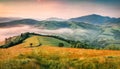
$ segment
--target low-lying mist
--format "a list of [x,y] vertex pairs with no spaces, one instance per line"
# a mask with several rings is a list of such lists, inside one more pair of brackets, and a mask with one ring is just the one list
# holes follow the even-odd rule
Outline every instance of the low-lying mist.
[[57,35],[67,38],[72,38],[76,36],[76,38],[78,37],[75,35],[80,35],[80,33],[84,34],[82,33],[87,33],[87,30],[79,29],[73,29],[67,28],[63,28],[52,30],[45,29],[41,29],[34,27],[26,25],[23,26],[17,27],[4,28],[0,28],[0,41],[2,41],[6,38],[19,35],[22,33],[28,32],[32,32],[42,34],[56,35]]

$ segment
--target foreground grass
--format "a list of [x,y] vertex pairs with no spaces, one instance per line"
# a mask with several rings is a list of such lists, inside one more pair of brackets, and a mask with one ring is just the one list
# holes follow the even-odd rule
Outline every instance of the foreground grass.
[[21,58],[22,59],[7,60],[5,60],[0,62],[0,68],[3,69],[120,69],[120,57],[113,57],[109,56],[111,57],[97,58],[81,59],[75,59],[63,58],[59,58],[59,56],[53,56],[55,57],[51,56],[47,56],[47,58],[42,57],[35,55],[33,56],[35,57],[31,56],[30,58],[30,56],[25,59]]
[[57,47],[43,46],[38,47],[26,48],[25,49],[24,44],[22,44],[6,49],[0,49],[0,69],[120,69],[120,51],[104,50],[100,50],[84,49],[68,48],[61,48]]

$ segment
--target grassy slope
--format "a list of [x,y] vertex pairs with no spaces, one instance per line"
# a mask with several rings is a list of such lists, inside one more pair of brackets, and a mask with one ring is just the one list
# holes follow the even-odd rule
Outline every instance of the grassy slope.
[[[7,49],[0,49],[0,57],[1,59],[5,59],[9,58],[14,57],[20,54],[32,53],[34,51],[39,51],[37,52],[41,51],[46,53],[49,54],[54,55],[52,54],[57,54],[61,55],[68,54],[68,56],[66,57],[71,58],[88,58],[89,56],[89,58],[93,57],[97,57],[112,56],[120,56],[120,51],[106,50],[98,50],[88,49],[84,49],[70,48],[63,48],[57,47],[47,46],[33,47],[32,48],[28,47],[29,48],[24,47],[24,43],[22,44],[20,44],[13,47],[11,47]],[[2,58],[3,57],[5,58]]]
[[[24,41],[24,43],[18,45],[5,49],[0,49],[0,68],[4,69],[8,69],[7,67],[9,67],[9,69],[20,69],[22,67],[23,67],[22,69],[28,69],[28,67],[30,67],[29,69],[35,69],[35,67],[42,69],[119,69],[120,67],[120,51],[104,50],[100,50],[86,49],[68,48],[53,47],[57,44],[55,43],[49,44],[50,40],[51,42],[50,37],[48,38],[40,36],[34,36],[30,38],[29,38]],[[44,45],[37,47],[25,47],[30,45],[28,44],[32,42],[34,46],[38,45],[38,41],[39,41]],[[54,41],[60,41],[58,40],[57,40],[53,38]],[[100,68],[97,68],[97,64],[98,66]],[[59,67],[63,67],[64,68],[59,68]],[[40,38],[39,40],[37,39]],[[81,67],[83,68],[78,68]],[[47,67],[49,68],[46,68]]]
[[[15,46],[11,47],[7,49],[0,49],[0,58],[3,59],[8,59],[12,57],[14,57],[19,54],[25,53],[33,50],[32,49],[31,47],[30,49],[30,43],[33,43],[33,48],[38,46],[40,42],[42,45],[40,46],[58,46],[59,43],[64,43],[65,47],[67,47],[71,45],[66,42],[55,38],[42,36],[35,36],[31,35],[31,37],[27,39],[22,43]],[[3,42],[0,43],[3,44]]]
[[24,41],[24,44],[27,48],[31,42],[32,44],[33,42],[33,46],[39,46],[37,45],[42,44],[42,46],[58,46],[59,43],[63,43],[65,47],[69,47],[70,45],[70,44],[66,42],[52,37],[40,36],[33,36],[29,38]]

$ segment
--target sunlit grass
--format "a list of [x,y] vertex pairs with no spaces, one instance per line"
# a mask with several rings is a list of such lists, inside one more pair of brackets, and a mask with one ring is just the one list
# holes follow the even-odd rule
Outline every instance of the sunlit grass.
[[[55,45],[59,45],[58,44],[57,42],[61,42],[63,41],[58,40],[53,38],[50,41],[51,37],[47,38],[49,37],[38,36],[34,36],[29,38],[22,43],[18,45],[5,49],[0,49],[0,69],[120,69],[120,51],[118,50],[101,50],[89,49],[73,48],[58,47],[56,46],[55,48]],[[33,43],[33,47],[30,47],[30,43]],[[38,46],[40,42],[41,43],[43,44],[40,46]],[[63,42],[65,44],[66,46],[67,47],[67,44],[66,42]],[[51,41],[51,45],[50,43]]]

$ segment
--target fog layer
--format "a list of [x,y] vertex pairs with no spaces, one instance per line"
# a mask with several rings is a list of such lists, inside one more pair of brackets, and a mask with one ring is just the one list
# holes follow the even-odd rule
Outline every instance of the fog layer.
[[63,28],[54,30],[40,29],[33,27],[25,25],[23,26],[18,27],[4,28],[0,28],[0,41],[2,41],[6,38],[19,35],[22,33],[28,32],[32,32],[42,34],[47,34],[52,35],[50,34],[59,35],[71,35],[71,37],[73,33],[74,34],[79,32],[82,33],[80,32],[84,33],[88,31],[80,29],[75,29]]

